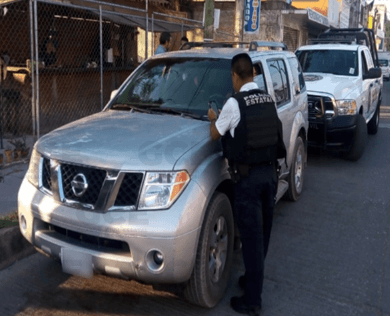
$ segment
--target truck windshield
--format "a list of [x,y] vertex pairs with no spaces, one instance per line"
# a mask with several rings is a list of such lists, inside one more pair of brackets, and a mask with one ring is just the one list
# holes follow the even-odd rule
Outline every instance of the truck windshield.
[[325,73],[329,73],[337,75],[350,76],[358,76],[358,55],[356,51],[336,50],[304,50],[302,51],[297,51],[296,54],[300,62],[304,72]]
[[379,62],[380,67],[387,67],[388,65],[388,60],[380,59]]
[[230,60],[220,59],[190,58],[166,58],[162,59],[153,59],[148,61],[142,66],[137,71],[128,82],[126,87],[113,100],[111,108],[127,108],[120,105],[127,105],[151,109],[164,108],[191,113],[199,115],[206,115],[209,107],[209,102],[214,102],[216,106],[220,109],[233,92],[233,88],[230,71]]

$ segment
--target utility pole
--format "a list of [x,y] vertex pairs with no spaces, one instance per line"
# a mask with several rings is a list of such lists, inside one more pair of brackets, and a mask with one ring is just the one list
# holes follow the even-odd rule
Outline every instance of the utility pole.
[[205,29],[204,34],[204,38],[210,40],[214,39],[213,38],[214,14],[214,0],[205,0],[205,5],[204,3],[205,8],[205,12],[204,29]]
[[243,28],[244,12],[245,0],[236,0],[235,10],[234,27],[234,35],[235,39],[237,39],[242,42],[243,40]]

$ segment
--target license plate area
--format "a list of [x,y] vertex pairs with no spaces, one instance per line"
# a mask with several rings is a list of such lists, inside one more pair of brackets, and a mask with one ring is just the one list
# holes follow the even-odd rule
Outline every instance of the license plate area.
[[60,253],[62,268],[63,272],[74,275],[86,278],[93,278],[92,256],[89,254],[83,253],[79,251],[69,248],[62,248]]
[[319,124],[317,123],[309,123],[309,128],[312,129],[318,130],[319,128]]

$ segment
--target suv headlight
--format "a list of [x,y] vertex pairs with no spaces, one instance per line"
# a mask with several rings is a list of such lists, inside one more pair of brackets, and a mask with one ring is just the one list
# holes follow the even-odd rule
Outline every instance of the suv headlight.
[[165,209],[170,207],[184,189],[191,178],[186,171],[180,171],[178,172],[147,172],[141,193],[138,208],[139,210],[154,209]]
[[339,115],[355,115],[357,107],[356,106],[356,101],[354,100],[338,100],[334,103],[336,103],[337,113]]
[[27,180],[36,187],[38,188],[39,184],[39,171],[40,159],[41,157],[39,153],[34,149],[33,148],[32,154],[30,159],[29,168],[26,175]]

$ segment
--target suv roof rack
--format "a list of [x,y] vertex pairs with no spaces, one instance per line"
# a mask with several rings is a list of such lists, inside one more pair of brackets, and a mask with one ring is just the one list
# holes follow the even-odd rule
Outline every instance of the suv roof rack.
[[276,48],[280,48],[283,50],[287,50],[287,47],[285,43],[280,42],[262,41],[252,41],[250,44],[249,51],[256,51],[258,47],[263,47]]
[[365,28],[345,28],[343,29],[329,29],[324,32],[318,36],[318,38],[313,40],[313,44],[328,43],[334,43],[349,44],[353,43],[366,45],[369,49],[371,53],[375,66],[379,68],[379,61],[376,46],[375,38],[373,30]]
[[179,50],[184,50],[188,49],[201,47],[210,48],[232,48],[236,45],[248,45],[251,43],[249,42],[236,42],[230,41],[232,42],[191,42],[185,43],[180,46]]

